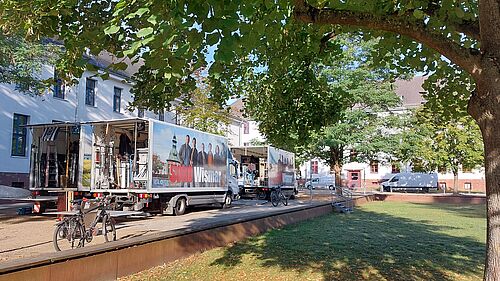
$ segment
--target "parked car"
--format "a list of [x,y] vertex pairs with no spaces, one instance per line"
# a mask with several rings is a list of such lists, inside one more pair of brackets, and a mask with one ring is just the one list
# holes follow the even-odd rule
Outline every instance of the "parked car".
[[424,192],[429,192],[430,189],[438,189],[438,177],[437,173],[398,173],[393,176],[388,180],[381,183],[382,190],[386,192],[396,190],[421,190]]
[[326,188],[333,190],[335,187],[335,177],[332,175],[328,176],[324,176],[311,179],[307,181],[306,181],[305,185],[307,189]]

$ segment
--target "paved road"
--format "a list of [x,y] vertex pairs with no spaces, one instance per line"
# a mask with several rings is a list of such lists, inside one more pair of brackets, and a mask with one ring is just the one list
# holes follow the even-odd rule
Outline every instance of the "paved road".
[[[143,219],[119,219],[117,227],[117,233],[118,239],[124,239],[146,235],[157,232],[183,228],[207,226],[217,222],[226,221],[231,221],[244,216],[250,216],[265,213],[275,212],[285,209],[300,208],[300,207],[311,203],[308,198],[303,198],[296,200],[291,200],[289,206],[272,207],[270,203],[260,200],[241,200],[234,202],[232,208],[222,210],[214,207],[194,208],[188,213],[182,216],[155,216]],[[5,261],[28,257],[32,257],[46,253],[53,252],[52,238],[54,227],[56,221],[54,217],[40,216],[26,216],[0,217],[0,263]],[[15,209],[18,205],[9,205],[1,204],[5,209]],[[329,198],[320,198],[319,195],[311,204],[319,204],[320,199],[327,200]],[[89,244],[102,243],[101,239],[97,239]]]

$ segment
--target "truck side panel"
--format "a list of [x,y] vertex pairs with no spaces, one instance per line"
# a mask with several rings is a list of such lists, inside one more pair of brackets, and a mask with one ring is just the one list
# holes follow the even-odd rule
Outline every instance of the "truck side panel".
[[269,187],[281,186],[284,188],[293,188],[295,185],[295,179],[294,154],[286,151],[269,146],[268,151],[269,175]]
[[222,191],[227,190],[227,140],[223,137],[165,123],[159,122],[151,122],[152,126],[150,140],[151,154],[151,183],[148,187],[148,191],[153,193],[172,192],[191,192],[212,190],[216,191],[218,190]]

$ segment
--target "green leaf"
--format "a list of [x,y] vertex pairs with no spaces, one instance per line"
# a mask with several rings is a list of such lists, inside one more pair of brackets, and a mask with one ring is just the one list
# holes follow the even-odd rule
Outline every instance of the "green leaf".
[[105,34],[107,35],[111,35],[117,33],[120,29],[120,27],[116,25],[114,25],[107,27],[104,31]]
[[413,12],[413,16],[418,19],[423,19],[425,14],[424,15],[423,11],[419,10],[414,10]]
[[141,29],[136,33],[137,37],[145,37],[151,34],[152,32],[153,34],[154,29],[152,27],[149,27]]
[[458,18],[463,18],[465,15],[464,11],[459,7],[455,7],[455,14],[456,14]]
[[128,66],[125,62],[122,62],[114,64],[113,65],[112,67],[117,70],[126,70]]
[[219,41],[219,35],[216,31],[215,33],[208,34],[207,37],[207,44],[210,45],[214,45],[218,43]]
[[147,20],[148,22],[154,25],[158,24],[157,23],[157,16],[155,15],[151,15]]

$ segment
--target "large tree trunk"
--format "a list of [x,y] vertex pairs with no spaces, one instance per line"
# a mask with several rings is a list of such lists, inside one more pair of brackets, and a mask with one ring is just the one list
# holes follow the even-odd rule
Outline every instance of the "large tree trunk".
[[494,64],[500,63],[485,56],[483,70],[479,79],[476,78],[478,92],[474,93],[469,103],[469,111],[479,125],[483,137],[485,153],[485,170],[487,201],[487,248],[484,280],[491,281],[496,281],[500,280],[500,76],[499,67]]
[[334,174],[335,176],[335,184],[336,186],[340,186],[342,185],[341,172],[342,166],[338,163],[331,163],[330,166],[330,172]]
[[330,162],[329,160],[330,166],[330,173],[333,173],[335,176],[335,185],[338,186],[342,186],[341,172],[342,170],[342,162],[343,148],[340,148],[330,147]]
[[458,171],[455,171],[454,169],[453,174],[454,177],[453,182],[453,192],[454,194],[458,194]]
[[476,82],[476,92],[472,96],[469,102],[469,112],[477,122],[482,132],[485,152],[485,169],[487,204],[487,247],[484,280],[489,281],[500,281],[500,0],[478,0],[480,25],[481,61],[480,68],[473,71],[472,74]]

